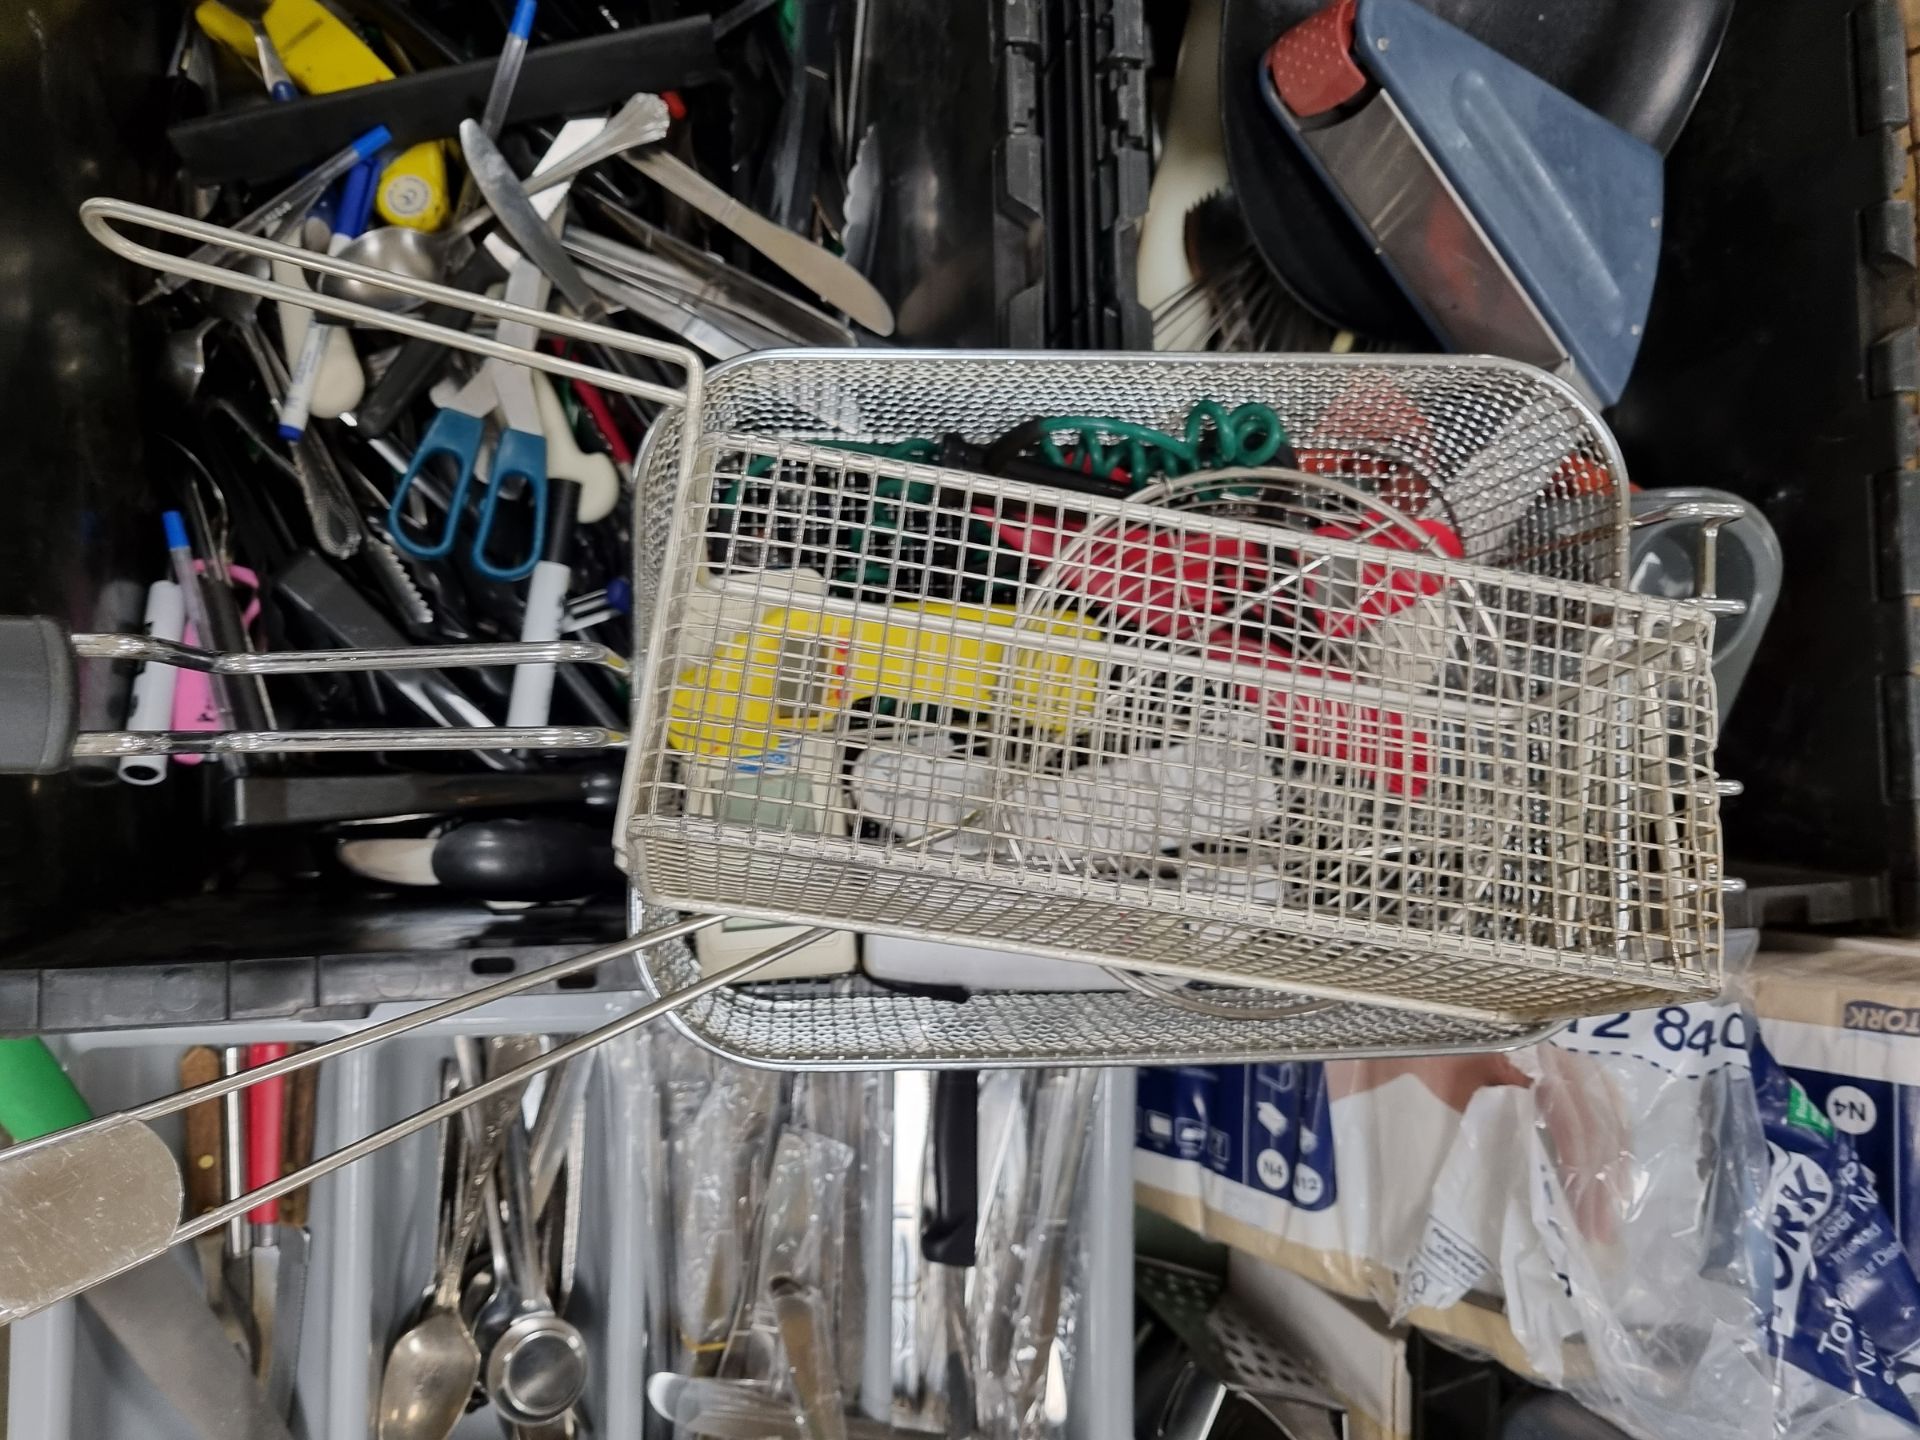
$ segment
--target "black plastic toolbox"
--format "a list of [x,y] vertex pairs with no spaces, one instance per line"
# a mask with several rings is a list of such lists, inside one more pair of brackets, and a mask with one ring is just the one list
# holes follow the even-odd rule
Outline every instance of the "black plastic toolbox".
[[[0,316],[0,423],[8,440],[0,526],[0,614],[52,614],[74,631],[140,629],[145,592],[160,557],[157,512],[174,497],[178,463],[164,438],[171,417],[156,385],[157,361],[129,304],[138,277],[80,228],[80,201],[103,193],[175,208],[177,160],[164,135],[174,99],[163,77],[181,13],[150,5],[39,6],[0,0],[0,27],[15,43],[0,48],[0,120],[18,140],[0,174],[0,250],[6,272]],[[204,778],[183,775],[151,788],[119,784],[109,767],[79,767],[50,777],[0,777],[0,1032],[74,1030],[354,1013],[383,1000],[441,998],[624,935],[627,916],[619,903],[495,913],[476,903],[332,890],[291,898],[284,889],[214,886],[230,850],[216,832]],[[81,727],[110,730],[122,721],[130,676],[102,663],[81,666]],[[637,978],[630,960],[580,978],[586,988],[631,989]]]
[[[100,763],[42,779],[0,778],[0,1034],[350,1015],[385,1001],[439,999],[623,936],[628,916],[617,901],[498,911],[433,893],[382,893],[336,881],[286,889],[272,878],[301,866],[260,862],[285,833],[222,834],[212,765],[148,788],[123,785]],[[129,304],[139,277],[82,231],[76,208],[100,193],[181,209],[168,125],[179,118],[179,97],[165,80],[180,14],[146,7],[71,6],[49,14],[0,0],[8,33],[32,40],[7,52],[0,108],[16,135],[35,136],[0,172],[8,204],[0,231],[11,279],[0,325],[9,367],[0,406],[13,446],[0,546],[0,614],[52,614],[74,631],[139,630],[146,587],[156,573],[158,510],[179,503],[183,465],[164,437],[178,418],[160,387],[152,334]],[[1146,34],[1140,0],[955,7],[949,14],[875,0],[871,114],[928,110],[927,66],[947,88],[956,152],[928,154],[920,178],[964,194],[959,211],[987,220],[990,238],[959,230],[950,238],[995,272],[989,304],[941,273],[930,289],[986,330],[938,339],[1035,347],[1145,347],[1148,317],[1133,297],[1134,246],[1147,195]],[[124,718],[130,670],[91,662],[82,667],[82,729],[114,729]],[[910,196],[896,185],[879,209],[883,236],[914,235]],[[568,988],[632,989],[638,979],[631,959],[571,980]]]

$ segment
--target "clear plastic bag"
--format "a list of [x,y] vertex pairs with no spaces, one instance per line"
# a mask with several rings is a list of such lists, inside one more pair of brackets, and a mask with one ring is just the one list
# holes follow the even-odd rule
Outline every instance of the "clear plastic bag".
[[843,1190],[844,1205],[837,1226],[844,1253],[833,1298],[833,1326],[841,1387],[849,1397],[863,1396],[865,1372],[864,1344],[869,1286],[887,1284],[887,1276],[870,1277],[863,1239],[891,1220],[877,1213],[878,1198],[889,1188],[880,1179],[892,1174],[891,1078],[883,1072],[802,1074],[794,1079],[790,1110],[793,1124],[805,1130],[838,1140],[850,1148],[854,1162]]
[[984,1199],[979,1254],[969,1312],[975,1345],[976,1425],[989,1440],[1032,1440],[1044,1436],[1065,1392],[1054,1351],[1061,1321],[1069,1247],[1069,1226],[1082,1160],[1087,1148],[1097,1072],[1087,1069],[1043,1071],[1028,1085],[1024,1106],[1009,1117],[1005,1156]]
[[672,1300],[673,1324],[678,1344],[674,1367],[681,1374],[708,1375],[716,1372],[742,1294],[746,1261],[762,1197],[767,1153],[778,1112],[779,1092],[775,1076],[728,1066],[704,1084],[668,1085],[669,1161],[673,1177],[674,1249]]
[[825,1438],[843,1434],[847,1391],[842,1385],[835,1325],[838,1294],[846,1266],[844,1221],[846,1187],[854,1166],[854,1148],[827,1136],[787,1125],[779,1135],[768,1179],[745,1301],[719,1368],[722,1377],[760,1380],[792,1403],[808,1434]]

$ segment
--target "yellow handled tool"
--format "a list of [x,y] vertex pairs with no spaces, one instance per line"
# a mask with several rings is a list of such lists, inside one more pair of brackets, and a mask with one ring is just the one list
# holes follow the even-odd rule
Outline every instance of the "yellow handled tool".
[[[1023,620],[1015,607],[955,605],[932,601],[896,607],[885,620],[778,607],[761,613],[753,627],[718,646],[710,660],[681,672],[670,700],[669,741],[677,749],[714,757],[738,757],[768,752],[793,733],[831,728],[850,704],[867,699],[888,699],[901,707],[937,707],[969,713],[1002,725],[1024,725],[1052,733],[1067,731],[1091,715],[1099,698],[1103,670],[1097,658],[1069,653],[1073,639],[1101,642],[1103,632],[1071,611]],[[1011,633],[1005,643],[981,632],[994,626],[1034,637],[1028,645]]]
[[[394,79],[394,71],[348,26],[317,0],[273,0],[262,21],[292,80],[306,94],[325,94]],[[417,144],[400,153],[382,172],[375,197],[376,208],[388,223],[429,231],[440,229],[451,213],[444,146],[438,141]],[[195,10],[196,21],[208,36],[243,59],[255,57],[254,36],[246,20],[217,0],[204,0]]]

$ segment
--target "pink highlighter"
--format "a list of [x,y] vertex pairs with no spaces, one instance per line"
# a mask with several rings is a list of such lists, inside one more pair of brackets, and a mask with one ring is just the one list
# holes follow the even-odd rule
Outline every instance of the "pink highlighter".
[[[212,695],[211,678],[206,672],[180,669],[176,679],[171,727],[175,731],[216,731],[223,728]],[[257,576],[248,567],[229,565],[229,575],[248,589],[249,600],[242,613],[242,627],[250,627],[260,612]],[[183,633],[184,644],[195,645],[200,644],[195,625],[188,620]],[[175,755],[171,757],[174,764],[196,765],[208,758],[200,755]],[[194,560],[196,572],[204,573],[204,561]]]

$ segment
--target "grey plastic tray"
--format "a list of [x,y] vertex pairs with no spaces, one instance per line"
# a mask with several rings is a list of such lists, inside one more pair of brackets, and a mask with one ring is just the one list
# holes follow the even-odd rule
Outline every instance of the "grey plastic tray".
[[[299,1372],[301,1431],[308,1440],[368,1440],[384,1353],[397,1321],[416,1304],[430,1264],[434,1138],[431,1129],[318,1183],[309,1216],[313,1250]],[[629,1036],[598,1050],[588,1096],[588,1161],[576,1296],[569,1313],[583,1329],[595,1361],[583,1411],[599,1440],[663,1433],[644,1401],[654,1280],[660,1272],[657,1218],[647,1211],[645,1171],[660,1151],[656,1115],[639,1039]],[[1133,1074],[1116,1070],[1103,1077],[1093,1149],[1083,1173],[1084,1298],[1069,1411],[1068,1440],[1094,1440],[1130,1429]],[[68,1301],[12,1326],[7,1433],[43,1440],[194,1440],[193,1433],[81,1306]],[[322,1066],[316,1144],[325,1151],[428,1104],[455,1034],[578,1033],[629,1007],[633,997],[604,994],[523,996]],[[322,1041],[412,1007],[379,1006],[367,1018],[71,1033],[56,1040],[77,1083],[97,1110],[126,1105],[176,1088],[179,1055],[187,1045]],[[887,1386],[887,1286],[869,1286],[866,1401],[883,1404]],[[464,1419],[455,1440],[495,1440],[503,1431],[484,1409]],[[889,1235],[881,1225],[865,1250],[871,1263],[885,1264]],[[889,1196],[878,1196],[871,1213],[887,1215]]]

